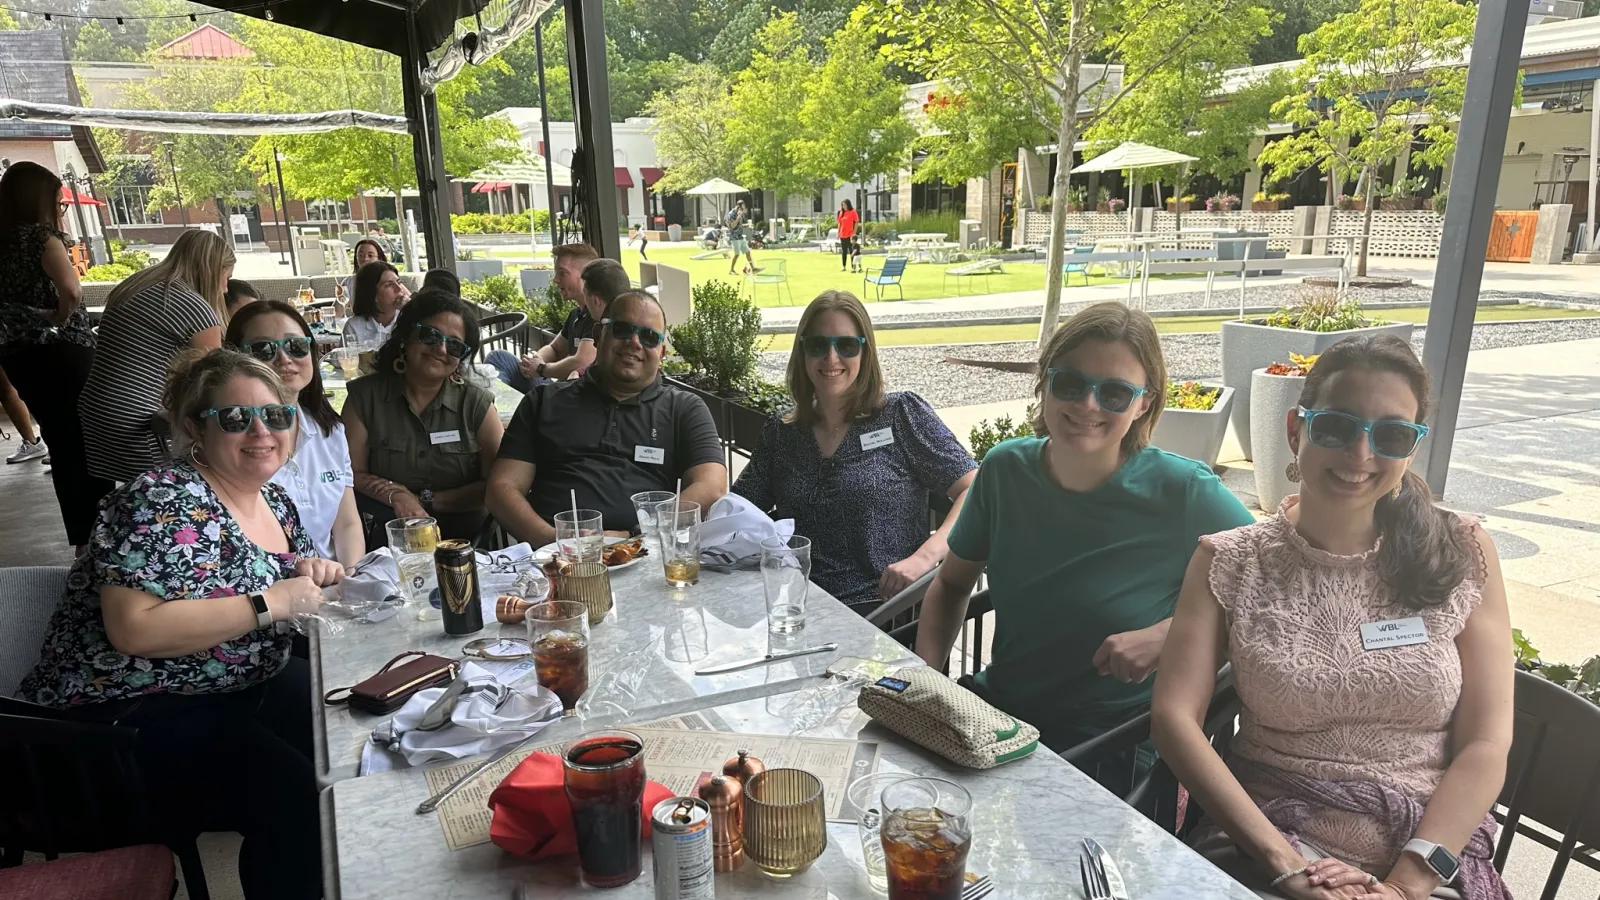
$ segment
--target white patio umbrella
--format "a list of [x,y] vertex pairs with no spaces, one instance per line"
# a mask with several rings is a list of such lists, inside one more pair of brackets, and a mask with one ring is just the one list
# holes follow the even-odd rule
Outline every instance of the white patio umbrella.
[[721,208],[720,197],[728,195],[745,193],[747,189],[719,177],[711,179],[683,193],[690,195],[703,196],[710,196],[718,198],[717,203],[718,218],[721,219]]
[[[1196,157],[1152,146],[1129,141],[1072,169],[1070,174],[1111,171],[1130,170],[1177,165],[1183,166],[1196,161]],[[1130,180],[1129,193],[1129,209],[1133,208],[1134,190],[1138,180],[1136,175]]]
[[[536,230],[532,228],[532,210],[536,187],[549,184],[543,158],[535,156],[529,162],[501,164],[472,173],[467,179],[472,181],[508,184],[529,184],[530,222],[530,242],[533,252],[537,255]],[[553,160],[551,166],[556,186],[571,187],[571,169]],[[555,216],[555,210],[550,210],[550,216]]]

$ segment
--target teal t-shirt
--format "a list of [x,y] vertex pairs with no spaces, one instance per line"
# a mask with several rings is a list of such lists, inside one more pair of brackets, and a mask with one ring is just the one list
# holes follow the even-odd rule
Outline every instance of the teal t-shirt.
[[1088,492],[1067,491],[1052,481],[1045,467],[1043,437],[1006,440],[987,453],[948,540],[950,550],[963,559],[986,562],[996,622],[991,664],[976,677],[981,694],[1001,709],[1039,727],[1045,744],[1059,751],[1120,723],[1149,702],[1154,677],[1141,684],[1126,684],[1097,672],[1091,660],[1107,636],[1149,627],[1172,615],[1186,569],[1200,537],[1255,522],[1249,511],[1204,464],[1151,447],[1134,454],[1108,481]]

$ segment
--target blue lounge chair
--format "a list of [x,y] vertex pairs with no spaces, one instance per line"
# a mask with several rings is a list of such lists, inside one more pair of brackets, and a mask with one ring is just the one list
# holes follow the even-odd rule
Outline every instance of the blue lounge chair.
[[[1076,263],[1068,261],[1064,265],[1064,281],[1070,284],[1070,275],[1075,272],[1082,276],[1086,286],[1089,282],[1088,263]],[[1073,255],[1094,253],[1094,246],[1079,246],[1071,249]]]
[[900,281],[907,263],[906,257],[887,257],[882,267],[875,268],[869,266],[864,269],[863,294],[868,284],[876,286],[877,299],[881,301],[883,297],[883,291],[886,286],[896,286],[899,298],[903,300],[903,288]]

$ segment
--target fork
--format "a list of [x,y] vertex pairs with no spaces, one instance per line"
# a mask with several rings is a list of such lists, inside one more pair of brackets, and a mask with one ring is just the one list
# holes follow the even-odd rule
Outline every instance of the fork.
[[1113,900],[1104,869],[1097,856],[1085,850],[1080,851],[1080,871],[1086,900]]
[[964,888],[960,900],[980,900],[993,891],[994,886],[988,877],[984,876],[977,879]]

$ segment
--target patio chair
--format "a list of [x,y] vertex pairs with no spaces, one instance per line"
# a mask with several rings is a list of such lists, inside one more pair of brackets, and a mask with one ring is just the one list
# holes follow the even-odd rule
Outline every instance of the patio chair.
[[[1556,852],[1540,900],[1555,900],[1570,861],[1600,872],[1600,764],[1594,748],[1600,745],[1600,706],[1533,673],[1520,671],[1515,674],[1514,736],[1507,767],[1507,777],[1495,813],[1503,826],[1493,860],[1496,870],[1504,871],[1513,840],[1520,835]],[[1530,820],[1543,828],[1530,827]]]
[[[1065,283],[1070,283],[1070,275],[1075,272],[1081,275],[1086,286],[1089,282],[1089,274],[1088,269],[1090,264],[1085,262],[1076,263],[1069,261],[1064,264],[1063,271]],[[1094,247],[1077,246],[1072,248],[1072,255],[1084,255],[1093,253]]]
[[876,286],[877,300],[882,301],[884,288],[888,286],[896,286],[900,299],[904,300],[901,280],[907,264],[907,257],[887,257],[881,267],[864,267],[863,294],[868,284]]
[[988,293],[990,289],[989,277],[995,273],[1004,273],[1003,266],[1000,260],[991,258],[979,260],[946,268],[942,290],[948,291],[949,282],[952,277],[956,278],[957,296],[961,296],[961,285],[965,281],[979,277],[983,278],[985,283],[984,292]]
[[775,292],[781,300],[783,292],[787,291],[789,295],[789,303],[793,303],[792,289],[788,284],[786,260],[778,259],[775,263],[756,267],[746,276],[747,283],[750,287],[752,302],[756,297],[756,289],[758,285],[770,284],[775,286]]
[[519,356],[527,352],[527,335],[529,324],[527,314],[519,312],[493,314],[483,317],[480,321],[480,345],[475,358],[481,363],[487,353],[497,349],[505,349]]

